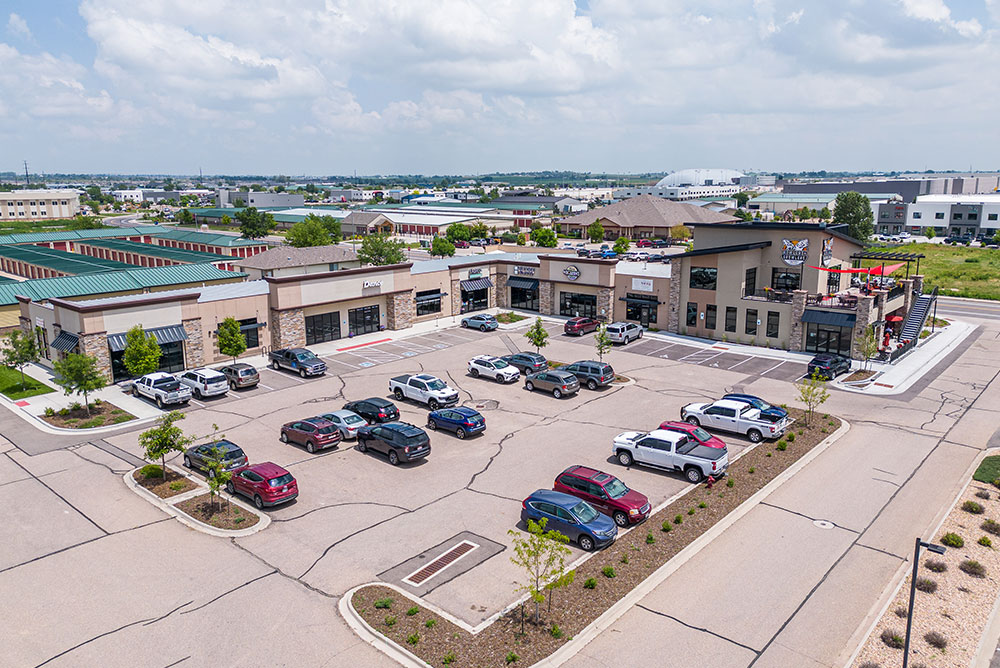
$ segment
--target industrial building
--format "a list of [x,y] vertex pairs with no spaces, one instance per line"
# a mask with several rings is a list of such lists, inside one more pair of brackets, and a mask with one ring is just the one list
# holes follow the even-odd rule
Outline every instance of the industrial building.
[[25,221],[72,218],[80,212],[79,191],[66,189],[60,190],[37,189],[35,190],[19,190],[0,192],[0,221],[9,220]]

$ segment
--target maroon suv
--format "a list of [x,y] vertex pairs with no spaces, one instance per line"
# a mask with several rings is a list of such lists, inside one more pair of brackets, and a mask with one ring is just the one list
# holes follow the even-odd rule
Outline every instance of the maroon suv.
[[616,477],[591,468],[577,465],[568,468],[557,477],[552,490],[571,495],[583,499],[600,512],[613,518],[617,526],[624,527],[646,520],[651,511],[651,506],[646,496],[629,488]]
[[231,495],[240,494],[253,500],[257,508],[272,506],[295,499],[298,495],[297,483],[293,476],[285,469],[271,462],[265,462],[236,470],[227,484],[227,490]]
[[343,437],[339,427],[326,419],[318,417],[313,417],[306,419],[287,423],[281,427],[280,440],[285,443],[296,443],[305,446],[309,453],[313,453],[317,450],[338,446]]
[[568,320],[564,326],[564,333],[580,336],[589,332],[596,331],[600,325],[599,321],[595,319],[587,317],[575,317]]

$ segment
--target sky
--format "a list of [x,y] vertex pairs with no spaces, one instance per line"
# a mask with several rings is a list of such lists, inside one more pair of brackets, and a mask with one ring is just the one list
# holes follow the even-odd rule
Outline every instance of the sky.
[[647,172],[709,166],[759,171],[848,170],[1000,169],[1000,0],[428,0],[5,0],[0,3],[0,171],[20,171],[26,159],[32,172],[333,175],[338,174],[461,174],[545,170]]

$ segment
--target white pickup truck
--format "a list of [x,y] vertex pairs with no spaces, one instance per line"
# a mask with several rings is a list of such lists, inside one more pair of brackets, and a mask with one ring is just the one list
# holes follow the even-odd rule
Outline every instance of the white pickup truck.
[[630,466],[635,463],[657,468],[682,472],[688,482],[697,483],[709,476],[717,478],[725,474],[728,467],[728,449],[704,446],[687,435],[679,432],[663,430],[655,430],[650,432],[625,432],[615,437],[613,443],[613,455],[624,466]]
[[154,372],[141,377],[132,383],[132,396],[144,396],[156,402],[157,406],[162,409],[164,405],[173,404],[182,404],[190,401],[192,393],[190,388],[181,384],[174,376],[161,372]]
[[420,374],[416,375],[404,375],[392,378],[389,382],[389,389],[398,401],[405,399],[410,399],[426,405],[433,410],[443,407],[457,405],[459,398],[458,392],[436,377],[429,374]]
[[694,403],[684,406],[681,410],[681,419],[695,425],[715,430],[737,433],[746,435],[750,441],[756,443],[766,439],[778,439],[784,434],[791,422],[787,417],[776,422],[772,422],[761,417],[760,411],[746,402],[732,400],[720,400],[710,403]]

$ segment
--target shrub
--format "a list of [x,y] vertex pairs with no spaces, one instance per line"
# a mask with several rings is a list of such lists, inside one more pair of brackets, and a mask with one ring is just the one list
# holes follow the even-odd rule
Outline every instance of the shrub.
[[61,408],[56,414],[62,417],[68,416],[70,411],[66,408]]
[[944,650],[948,643],[944,635],[936,631],[930,631],[923,636],[926,642],[937,649]]
[[411,645],[414,646],[418,644],[420,639],[419,634],[413,633],[406,638],[406,642]]
[[925,593],[932,594],[937,590],[938,586],[937,582],[930,578],[917,578],[915,585],[916,589]]
[[[950,532],[941,537],[940,542],[946,546],[956,548],[960,548],[964,546],[964,540],[960,535]],[[986,527],[984,521],[983,529],[989,531]],[[1000,530],[1000,525],[998,525],[998,530]],[[988,523],[991,520],[987,520]]]
[[975,494],[976,497],[986,500],[989,500],[991,497],[989,492],[985,490],[978,490]]
[[785,451],[787,448],[787,444],[786,440],[782,439],[777,442],[777,443],[775,447],[776,450],[781,451]]
[[163,478],[163,471],[160,465],[154,464],[147,464],[140,469],[140,473],[146,478]]
[[133,419],[132,417],[126,414],[121,414],[113,417],[112,422],[114,424],[118,424],[129,421]]
[[898,630],[892,629],[885,629],[880,636],[883,643],[887,646],[894,649],[902,649],[904,645],[904,638]]
[[991,484],[998,488],[1000,488],[1000,479],[994,479]]
[[991,534],[1000,536],[1000,523],[997,522],[991,519],[986,519],[981,525],[981,529]]
[[786,439],[788,443],[791,443],[795,441],[796,435],[794,432],[790,432],[786,435]]
[[823,426],[820,430],[820,432],[824,434],[828,433],[826,428],[824,427]]
[[683,520],[683,517],[679,514],[678,515],[677,514],[672,522],[676,525],[682,524]]
[[656,540],[651,532],[647,534],[646,541],[647,544],[653,544],[657,541]]
[[734,487],[734,479],[731,477],[729,477],[726,484],[728,488],[730,488]]
[[978,541],[979,546],[980,545],[988,548],[992,548],[992,542],[990,538],[986,536],[982,536]]
[[614,568],[610,566],[605,566],[601,571],[604,576],[608,578],[614,578],[616,575]]
[[803,429],[799,429],[797,432],[798,435],[802,435],[804,434],[804,430]]
[[103,402],[102,403],[102,399],[96,398],[92,401],[92,405],[95,407],[101,406]]
[[595,578],[587,578],[582,586],[586,589],[595,589],[597,582]]
[[75,412],[83,410],[83,406],[77,401],[75,401],[70,404],[69,408],[70,412]]
[[986,574],[986,568],[979,562],[975,560],[964,560],[959,566],[960,570],[973,577],[978,578],[984,578]]
[[984,507],[980,504],[974,501],[968,500],[962,504],[962,510],[969,513],[974,514],[982,514],[984,511]]
[[929,570],[936,573],[941,573],[947,571],[947,564],[943,561],[928,559],[925,563],[925,567]]
[[698,508],[704,509],[707,508],[707,504],[706,502],[702,502],[698,504]]
[[629,559],[627,554],[626,554],[621,557],[620,562],[620,563],[624,564],[628,564],[629,563]]
[[695,508],[690,508],[687,513],[690,516],[694,515],[696,511],[695,512]]
[[672,525],[669,520],[664,520],[661,526],[661,530],[664,532],[670,532],[672,529]]
[[752,474],[755,473],[755,467],[751,467],[748,469],[748,473]]
[[393,598],[386,597],[375,601],[374,606],[377,609],[390,609],[393,602]]
[[865,662],[859,665],[859,668],[882,668],[880,663],[879,664],[875,662],[868,661],[870,662]]
[[829,418],[829,414],[823,414],[822,417],[823,420],[828,420]]
[[419,608],[416,606],[412,606],[414,607],[409,608],[406,613],[407,616],[413,616],[419,613]]
[[185,484],[184,481],[175,481],[169,484],[169,489],[173,491],[177,491],[182,490]]
[[905,619],[908,615],[908,608],[901,606],[897,606],[894,611],[894,614],[898,617]]
[[767,457],[771,457],[772,455],[771,451],[770,452],[765,453],[766,458]]
[[558,639],[564,637],[564,632],[555,624],[553,624],[549,632],[552,637]]
[[455,661],[456,659],[454,652],[447,652],[442,659],[442,663],[445,665],[449,665]]
[[506,664],[510,664],[515,662],[519,660],[518,656],[515,652],[511,651],[506,654],[505,660]]
[[385,621],[386,626],[391,627],[395,624],[397,620],[396,616],[387,616],[384,621]]
[[46,407],[44,410],[44,416],[47,417],[54,417],[56,414],[55,410],[51,407]]

